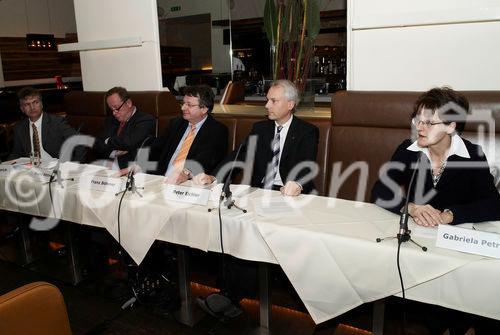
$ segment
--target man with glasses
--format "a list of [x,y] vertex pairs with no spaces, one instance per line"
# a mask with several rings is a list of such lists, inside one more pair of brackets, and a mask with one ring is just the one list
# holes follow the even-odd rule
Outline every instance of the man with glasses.
[[[13,147],[8,159],[15,159],[21,157],[28,157],[32,155],[39,157],[42,163],[58,158],[60,154],[60,150],[65,140],[76,134],[76,131],[68,124],[64,118],[58,116],[43,112],[43,106],[42,97],[40,91],[31,87],[25,87],[18,92],[18,96],[21,110],[27,117],[15,126],[14,133]],[[81,159],[84,153],[79,151],[77,155],[73,155],[75,159]]]
[[106,104],[113,115],[106,118],[103,132],[96,140],[94,146],[94,150],[99,158],[110,159],[112,160],[111,168],[116,170],[120,169],[124,169],[128,167],[128,163],[135,160],[137,151],[147,137],[154,135],[155,123],[154,117],[138,110],[131,99],[127,90],[122,87],[114,87],[107,91],[105,96]]
[[[254,149],[255,155],[252,164],[250,186],[278,190],[285,196],[297,196],[301,194],[308,194],[315,191],[312,171],[316,161],[319,137],[319,131],[317,127],[301,119],[294,115],[300,99],[296,86],[288,80],[277,80],[272,83],[267,94],[267,102],[265,106],[269,120],[255,122],[249,135],[243,144],[240,151],[236,150],[225,159],[223,163],[215,170],[223,176],[216,176],[221,181],[226,178],[229,171],[224,168],[235,160],[243,162],[248,152],[252,150],[249,143],[252,137],[257,140]],[[194,182],[198,184],[206,184],[214,181],[215,176],[202,174],[194,177]]]
[[[279,191],[285,196],[297,196],[314,192],[315,188],[313,181],[314,176],[311,172],[316,165],[316,157],[318,148],[319,132],[317,127],[294,115],[300,101],[299,93],[295,84],[287,80],[277,80],[272,83],[267,94],[267,102],[265,106],[267,113],[267,120],[259,121],[253,124],[250,134],[239,148],[226,157],[222,163],[216,168],[217,179],[223,181],[231,177],[229,168],[235,161],[242,162],[251,168],[251,177],[249,181],[251,186]],[[256,292],[257,274],[256,265],[233,257],[226,257],[222,270],[226,273],[221,282],[221,289],[220,293],[209,295],[204,299],[200,298],[196,301],[204,311],[218,318],[230,318],[235,317],[242,313],[239,302],[242,298],[251,296]],[[215,175],[199,174],[192,180],[196,184],[206,184],[211,183],[216,179]],[[238,167],[236,173],[240,173],[243,168]]]
[[182,117],[173,118],[170,122],[166,134],[154,142],[153,151],[156,155],[158,166],[156,174],[166,176],[167,183],[179,184],[200,173],[211,173],[227,152],[228,131],[226,126],[213,118],[211,114],[214,103],[214,96],[211,88],[205,85],[185,87],[182,105]]

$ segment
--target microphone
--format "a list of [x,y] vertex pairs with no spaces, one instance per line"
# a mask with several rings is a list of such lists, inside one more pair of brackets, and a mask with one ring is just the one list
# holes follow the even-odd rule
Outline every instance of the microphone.
[[420,152],[417,160],[415,164],[415,168],[413,172],[408,186],[403,212],[401,213],[399,225],[400,225],[399,233],[397,235],[398,241],[399,243],[408,241],[410,238],[410,231],[408,228],[408,220],[409,216],[408,209],[409,199],[410,193],[412,188],[416,173],[420,166],[420,162],[424,153]]
[[141,195],[137,190],[137,188],[135,185],[135,180],[134,176],[135,172],[135,168],[138,156],[146,142],[149,140],[153,137],[152,135],[148,135],[142,142],[135,155],[134,160],[132,164],[129,164],[129,171],[127,175],[126,185],[124,190],[119,192],[115,194],[116,196],[122,193],[123,192],[130,191],[137,194],[142,197],[142,193]]
[[[66,153],[65,151],[62,156],[61,154],[60,156],[56,164],[56,165],[52,171],[48,181],[49,185],[55,181],[57,181],[60,186],[62,187],[62,180],[60,170],[60,163]],[[74,136],[79,135],[81,130],[84,125],[83,121],[77,129],[75,135],[72,136]],[[68,178],[67,180],[73,181],[75,179],[73,178]]]
[[[231,208],[234,204],[234,203],[231,198],[233,194],[231,191],[231,186],[230,188],[232,177],[233,171],[237,161],[240,154],[241,149],[245,143],[247,141],[243,141],[239,146],[237,152],[236,150],[236,155],[233,160],[233,164],[231,166],[231,170],[229,170],[229,174],[228,175],[224,181],[224,185],[222,187],[222,191],[220,195],[220,201],[224,200],[225,197],[227,201],[223,204],[228,207],[226,208]],[[247,211],[242,211],[245,212]]]

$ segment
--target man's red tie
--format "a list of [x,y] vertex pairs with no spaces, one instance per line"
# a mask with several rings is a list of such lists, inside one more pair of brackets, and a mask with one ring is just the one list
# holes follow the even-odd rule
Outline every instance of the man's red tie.
[[118,128],[117,132],[117,136],[121,136],[120,135],[122,132],[125,126],[126,122],[120,122],[119,128]]

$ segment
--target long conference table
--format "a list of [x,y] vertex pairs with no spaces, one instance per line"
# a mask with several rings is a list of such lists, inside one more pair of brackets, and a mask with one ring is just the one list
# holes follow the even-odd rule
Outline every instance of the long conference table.
[[[396,263],[397,240],[391,239],[376,244],[376,237],[394,236],[398,229],[398,216],[372,204],[311,195],[302,195],[294,198],[281,196],[279,192],[250,188],[239,185],[231,185],[237,205],[247,209],[247,214],[235,208],[222,208],[222,230],[224,251],[240,259],[279,265],[285,272],[315,323],[320,323],[342,314],[364,303],[376,301],[392,295],[402,295]],[[412,237],[428,248],[427,253],[411,243],[405,243],[401,249],[400,260],[407,298],[500,320],[500,284],[500,260],[435,247],[435,234],[430,230]],[[190,204],[168,200],[164,196],[166,185],[160,176],[137,174],[136,183],[143,186],[142,197],[135,193],[127,192],[123,198],[120,210],[120,244],[139,265],[154,241],[159,240],[205,251],[221,252],[218,210],[209,212],[206,208],[217,207],[217,186],[207,206]],[[60,167],[62,177],[74,177],[73,181],[51,184],[51,193],[45,179],[28,168],[19,168],[3,171],[0,180],[0,209],[45,217],[51,217],[86,225],[104,228],[118,240],[118,208],[121,200],[114,192],[94,190],[88,184],[89,176],[111,174],[99,166],[64,163]],[[268,311],[261,308],[261,325],[269,327]]]

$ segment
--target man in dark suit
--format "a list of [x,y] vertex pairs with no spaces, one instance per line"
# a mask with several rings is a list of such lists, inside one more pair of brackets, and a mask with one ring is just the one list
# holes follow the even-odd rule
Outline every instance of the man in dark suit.
[[[234,161],[238,161],[238,165],[248,165],[252,167],[250,181],[251,186],[267,189],[280,190],[283,195],[290,196],[297,196],[302,193],[310,193],[315,189],[312,180],[314,176],[310,172],[316,169],[316,157],[319,138],[319,130],[313,125],[301,120],[293,115],[299,101],[298,91],[294,84],[287,80],[279,80],[272,83],[267,95],[266,107],[268,114],[268,120],[255,123],[248,137],[243,143],[240,148],[232,153],[216,168],[218,180],[224,180]],[[243,297],[254,295],[257,273],[255,264],[245,262],[233,257],[228,257],[223,264],[222,270],[225,274],[221,283],[221,289],[220,293],[210,295],[204,299],[198,298],[198,303],[203,310],[216,317],[229,318],[235,317],[242,313],[239,302]],[[215,176],[204,174],[194,176],[193,182],[197,184],[207,184],[214,182]]]
[[155,128],[155,120],[153,116],[138,110],[131,99],[127,90],[122,87],[112,87],[105,95],[106,102],[113,115],[106,118],[103,133],[96,140],[94,146],[94,150],[98,158],[111,159],[113,163],[111,167],[116,170],[127,168],[129,162],[136,160],[136,154],[138,149],[148,137],[153,137]]
[[168,183],[179,184],[200,173],[211,173],[227,152],[228,131],[226,126],[214,119],[211,114],[214,103],[213,91],[206,85],[185,87],[182,108],[182,117],[178,117],[171,120],[166,134],[154,143],[153,151],[157,153],[158,163],[156,174],[165,175]]
[[[42,162],[53,159],[59,158],[61,148],[65,140],[77,133],[62,117],[43,112],[43,105],[41,93],[37,89],[30,87],[25,87],[18,92],[18,96],[21,110],[27,117],[16,125],[14,132],[13,148],[8,159],[13,159],[21,157],[29,157],[31,153],[39,157]],[[73,157],[78,160],[82,158],[83,152],[80,151]]]
[[[228,167],[234,160],[243,161],[249,152],[255,152],[250,182],[251,186],[277,190],[280,190],[283,195],[296,196],[302,193],[310,193],[314,190],[313,177],[310,173],[314,168],[316,158],[319,135],[318,127],[301,120],[293,115],[299,100],[297,89],[294,84],[286,80],[279,80],[272,83],[267,95],[266,107],[269,120],[257,122],[253,126],[249,136],[243,144],[237,158],[236,156],[237,150],[227,157],[221,165],[216,169],[223,177],[229,171]],[[214,180],[213,176],[202,174],[194,178],[195,183],[202,184],[210,183]],[[252,149],[252,137],[257,141]]]

